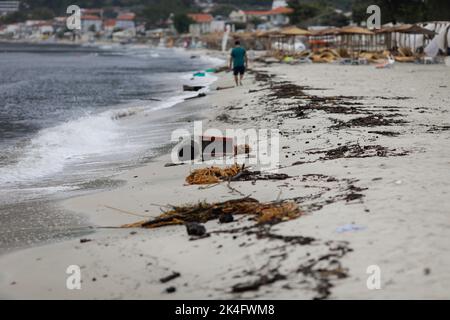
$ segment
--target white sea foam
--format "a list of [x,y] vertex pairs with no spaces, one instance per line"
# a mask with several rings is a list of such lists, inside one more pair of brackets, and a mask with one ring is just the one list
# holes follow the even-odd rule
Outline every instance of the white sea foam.
[[87,116],[74,121],[69,121],[61,124],[55,127],[43,129],[33,138],[23,152],[17,163],[0,168],[0,184],[14,184],[42,178],[62,171],[64,167],[67,163],[82,159],[94,154],[99,154],[115,147],[114,142],[118,135],[117,124],[109,115],[105,113],[97,116]]
[[[104,157],[119,155],[126,158],[125,152],[129,152],[130,158],[137,151],[142,151],[151,147],[147,144],[150,140],[140,141],[133,129],[124,124],[127,119],[159,110],[171,108],[186,99],[194,97],[200,92],[186,92],[167,98],[162,98],[163,101],[148,103],[146,105],[130,106],[120,109],[116,108],[100,114],[95,114],[62,123],[54,127],[43,129],[29,141],[28,145],[20,151],[17,162],[0,167],[0,188],[14,188],[19,185],[23,187],[29,183],[33,184],[37,181],[43,181],[49,178],[51,179],[63,171],[67,166],[88,163],[100,163]],[[216,76],[206,73],[205,77],[193,77],[193,73],[186,73],[181,76],[181,83],[192,85],[205,86],[201,93],[209,91],[208,86],[217,80]],[[123,54],[156,56],[157,52],[140,47],[128,48]],[[152,134],[151,130],[143,130],[148,136]]]

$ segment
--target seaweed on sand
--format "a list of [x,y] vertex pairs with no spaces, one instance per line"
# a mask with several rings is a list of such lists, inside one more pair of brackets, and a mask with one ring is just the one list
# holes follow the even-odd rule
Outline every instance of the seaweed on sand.
[[158,217],[152,220],[139,222],[122,226],[125,228],[156,228],[171,225],[180,225],[188,223],[205,223],[211,220],[215,220],[225,215],[253,215],[258,225],[271,224],[271,225],[298,218],[302,215],[302,212],[296,203],[291,201],[282,202],[262,203],[257,200],[248,197],[243,199],[232,200],[220,203],[212,203],[200,202],[194,205],[177,206],[173,206],[172,210],[165,212]]
[[[218,167],[212,166],[212,167],[194,170],[186,179],[186,182],[191,185],[198,185],[213,184],[218,183],[222,181],[244,181],[267,180],[284,180],[290,178],[290,176],[283,174],[273,173],[275,174],[266,174],[259,171],[251,171],[245,168],[245,166],[240,166],[235,164],[233,165],[222,169]],[[246,150],[245,153],[249,153]]]
[[366,127],[387,126],[406,124],[405,120],[396,119],[392,118],[387,119],[384,115],[376,114],[365,117],[361,117],[352,119],[346,122],[338,121],[332,128],[336,129],[356,127]]
[[325,155],[318,160],[333,160],[343,158],[362,158],[377,157],[400,156],[404,156],[409,153],[405,151],[398,151],[395,149],[389,149],[379,145],[374,145],[362,146],[358,144],[353,145],[347,145],[343,146],[333,149],[328,150],[320,151],[309,152],[309,154],[323,154]]
[[218,167],[212,166],[212,167],[194,170],[186,179],[186,182],[191,185],[195,185],[214,184],[226,180],[235,176],[242,170],[242,167],[236,164],[229,167],[223,169]]

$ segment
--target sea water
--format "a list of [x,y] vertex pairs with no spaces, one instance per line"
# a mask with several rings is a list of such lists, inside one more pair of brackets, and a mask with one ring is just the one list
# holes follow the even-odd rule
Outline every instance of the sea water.
[[198,58],[194,59],[186,52],[169,49],[153,49],[146,46],[127,46],[115,45],[100,47],[45,45],[0,44],[0,252],[76,234],[86,231],[86,222],[80,217],[66,213],[54,206],[55,200],[70,196],[77,192],[114,186],[118,183],[110,178],[155,156],[170,142],[170,132],[184,125],[172,115],[181,113],[177,104],[194,93],[182,93],[182,84],[193,72],[216,66],[218,62]]

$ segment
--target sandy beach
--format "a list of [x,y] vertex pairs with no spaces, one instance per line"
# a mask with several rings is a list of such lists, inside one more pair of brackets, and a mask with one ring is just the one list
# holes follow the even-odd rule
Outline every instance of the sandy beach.
[[[392,69],[377,70],[374,66],[347,66],[327,64],[290,65],[284,64],[267,65],[251,62],[252,71],[244,81],[243,87],[214,90],[234,85],[231,73],[218,73],[219,78],[206,97],[185,101],[184,108],[195,108],[199,104],[204,105],[203,128],[267,128],[281,130],[279,173],[290,175],[286,180],[242,181],[208,187],[186,185],[185,179],[198,165],[164,166],[171,161],[168,153],[141,167],[132,169],[114,179],[125,181],[124,185],[115,189],[66,200],[60,204],[66,211],[88,216],[94,230],[82,242],[80,238],[14,252],[0,257],[0,298],[12,299],[302,299],[448,299],[450,292],[450,218],[450,85],[449,68],[443,65],[396,64]],[[243,216],[228,224],[211,221],[205,224],[210,237],[192,240],[183,226],[170,226],[153,229],[121,229],[122,225],[159,216],[162,206],[224,201],[243,198],[243,194],[263,202],[281,200],[295,201],[304,213],[297,219],[258,229],[245,229],[255,223]],[[81,266],[82,290],[67,290],[67,268],[72,265]],[[369,266],[376,266],[380,269],[381,289],[370,290],[367,285]],[[180,275],[166,281],[174,272]]]

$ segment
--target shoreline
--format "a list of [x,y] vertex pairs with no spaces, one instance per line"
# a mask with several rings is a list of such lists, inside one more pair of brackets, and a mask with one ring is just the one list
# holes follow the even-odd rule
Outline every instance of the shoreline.
[[[445,88],[446,70],[436,66],[399,66],[392,70],[375,71],[372,66],[355,67],[328,65],[295,66],[279,65],[267,66],[257,65],[258,72],[245,80],[245,87],[216,91],[201,100],[212,107],[206,114],[208,127],[223,128],[279,127],[282,132],[281,172],[294,177],[285,181],[236,182],[233,188],[262,201],[276,200],[281,191],[282,199],[298,198],[306,214],[298,219],[277,225],[272,231],[278,235],[311,237],[315,239],[315,246],[299,246],[268,239],[260,239],[244,234],[213,236],[208,239],[189,241],[183,225],[149,230],[112,229],[101,230],[89,237],[92,241],[82,243],[77,239],[0,256],[0,267],[5,273],[0,281],[0,294],[13,298],[53,297],[73,299],[89,298],[152,299],[266,298],[271,299],[351,298],[386,299],[405,298],[445,299],[449,292],[446,283],[450,283],[446,270],[450,264],[449,258],[439,254],[448,251],[448,178],[448,150],[442,148],[450,137],[447,130],[428,131],[449,124],[448,108],[450,100]],[[158,205],[191,203],[199,201],[220,201],[242,198],[223,185],[206,189],[182,185],[192,166],[186,165],[165,168],[169,156],[164,155],[141,167],[133,169],[120,175],[128,184],[116,189],[67,200],[62,205],[68,210],[89,215],[95,225],[115,227],[143,219],[104,206],[153,217],[160,213]],[[338,252],[339,274],[331,263],[323,266],[331,275],[318,277],[315,272],[300,274],[293,271],[305,265],[305,258],[320,260],[329,252]],[[272,264],[288,278],[241,293],[232,292],[233,285],[255,281],[267,272],[266,263]],[[82,291],[69,291],[64,287],[67,265],[80,265],[84,281]],[[383,290],[366,289],[367,269],[368,265],[379,265],[383,273]],[[339,113],[319,103],[319,110],[305,103],[312,95],[344,109]],[[350,120],[372,116],[391,122],[357,123]],[[167,284],[158,281],[172,272],[181,272],[181,277]],[[225,230],[231,227],[212,221],[206,224],[207,230]],[[264,260],[276,250],[286,254],[286,259]],[[338,228],[349,224],[362,227],[357,231],[337,232]],[[226,86],[232,83],[231,75],[227,73],[215,85]],[[430,77],[428,85],[422,84],[417,76],[425,73]],[[355,145],[376,146],[374,155],[372,149],[352,149]],[[289,83],[299,86],[294,93],[286,93]],[[228,115],[226,124],[215,119],[224,113]],[[172,284],[178,290],[170,295],[165,291]],[[389,90],[398,81],[403,81],[405,86]],[[33,275],[27,274],[24,264],[35,269]],[[232,227],[245,226],[246,222],[233,222]],[[368,76],[372,85],[361,86]],[[303,108],[292,113],[292,108],[299,105]],[[319,286],[326,286],[327,292],[320,292]],[[402,118],[406,123],[390,121]]]
[[[12,217],[15,209],[10,206],[18,207],[16,209],[32,213],[36,210],[51,218],[53,211],[55,222],[48,220],[48,238],[43,231],[46,225],[45,220],[39,221],[39,225],[21,225],[23,231],[17,231],[18,239],[9,241],[6,237],[14,238],[15,232],[4,233],[5,240],[2,244],[6,248],[1,250],[1,255],[21,250],[68,239],[64,233],[64,228],[67,227],[67,235],[75,233],[72,226],[77,230],[82,227],[84,216],[67,214],[67,225],[62,222],[64,217],[58,204],[62,199],[74,197],[88,193],[94,193],[114,188],[109,181],[116,180],[117,170],[109,170],[104,166],[105,175],[98,175],[97,179],[85,183],[74,180],[73,185],[66,181],[61,191],[57,191],[53,194],[51,190],[47,192],[42,185],[43,193],[34,195],[29,191],[30,195],[24,193],[24,201],[15,203],[6,201],[3,209]],[[178,105],[182,104],[188,99],[196,98],[196,93],[183,92],[180,87],[183,80],[179,80],[180,86],[172,96],[162,102],[155,102],[155,106],[147,101],[138,102],[134,101],[112,106],[109,110],[102,110],[94,117],[116,117],[127,125],[133,121],[134,125],[144,122],[147,116],[156,117],[163,120],[169,116],[165,114],[173,114],[174,118],[180,118],[174,122],[183,121],[188,122],[190,114],[184,114],[183,110],[176,110]],[[167,149],[169,142],[164,146],[152,148],[155,152],[150,152],[148,156],[133,160],[124,166],[119,172],[144,165],[150,160],[161,155],[161,149]],[[203,61],[190,63],[188,53],[180,54],[175,54],[192,65],[192,70],[184,72],[185,76],[195,72],[198,65],[204,65],[204,68],[217,62],[207,58]],[[44,128],[43,130],[62,130],[66,124],[81,121],[84,117],[57,124],[53,127]],[[155,111],[144,110],[145,105]],[[139,121],[129,120],[131,115]],[[108,181],[104,187],[102,181]],[[36,192],[40,192],[37,185]],[[32,231],[24,231],[26,228]],[[30,236],[24,233],[30,232]],[[192,114],[196,114],[195,109]],[[90,226],[85,226],[87,230]],[[168,110],[168,106],[172,111]]]

